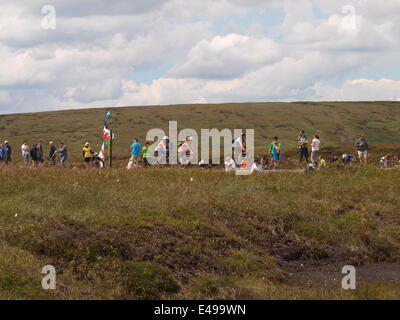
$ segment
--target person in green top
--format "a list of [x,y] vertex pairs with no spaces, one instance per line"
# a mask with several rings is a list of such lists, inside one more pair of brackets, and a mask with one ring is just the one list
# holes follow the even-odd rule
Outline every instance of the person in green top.
[[282,142],[280,142],[278,137],[274,137],[272,142],[270,143],[269,148],[269,154],[271,155],[272,161],[272,169],[276,169],[278,167],[280,159],[281,161],[282,159]]
[[148,159],[150,156],[150,151],[149,147],[150,143],[149,142],[145,142],[147,143],[143,146],[142,151],[142,155],[144,163],[144,167],[147,168],[149,165]]

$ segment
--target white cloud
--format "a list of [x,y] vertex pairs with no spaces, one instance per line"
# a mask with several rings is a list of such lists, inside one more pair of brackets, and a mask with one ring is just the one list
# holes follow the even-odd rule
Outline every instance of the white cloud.
[[[0,110],[17,111],[78,107],[206,102],[328,99],[332,100],[364,98],[374,100],[397,99],[398,82],[391,80],[367,80],[350,81],[351,73],[359,75],[371,65],[378,69],[380,64],[398,64],[398,53],[400,49],[400,1],[386,0],[384,4],[371,0],[340,0],[336,1],[318,0],[151,0],[147,1],[65,0],[52,1],[57,13],[57,30],[51,31],[41,29],[41,0],[0,1]],[[257,8],[261,12],[273,7],[280,7],[286,14],[282,25],[274,29],[275,39],[263,34],[262,22],[253,23],[246,14]],[[344,29],[342,8],[347,5],[355,6],[355,29]],[[161,74],[154,74],[150,85],[134,77],[138,70],[142,74],[167,66],[170,70]],[[235,29],[231,34],[219,34],[214,24],[224,25],[220,30]],[[327,17],[316,16],[317,6]],[[326,84],[331,82],[344,84],[336,88]]]
[[276,61],[280,56],[280,48],[273,40],[266,38],[253,38],[236,34],[230,34],[225,36],[217,36],[210,40],[203,40],[190,50],[184,64],[171,71],[171,75],[179,77],[200,78],[210,79],[217,78],[235,78],[241,76],[247,72],[252,71],[255,67],[259,67]]
[[322,86],[318,84],[315,87],[315,93],[314,98],[319,100],[356,101],[400,101],[400,81],[396,81],[388,79],[373,80],[365,79],[357,79],[355,80],[347,81],[341,88],[336,88],[329,86]]

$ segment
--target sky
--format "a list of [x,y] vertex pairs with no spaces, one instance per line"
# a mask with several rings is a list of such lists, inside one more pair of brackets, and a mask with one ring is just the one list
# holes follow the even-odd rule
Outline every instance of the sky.
[[81,108],[206,103],[284,101],[356,101],[381,100],[400,101],[400,0],[394,0],[209,0],[84,0],[18,0],[10,1],[0,0],[0,114]]

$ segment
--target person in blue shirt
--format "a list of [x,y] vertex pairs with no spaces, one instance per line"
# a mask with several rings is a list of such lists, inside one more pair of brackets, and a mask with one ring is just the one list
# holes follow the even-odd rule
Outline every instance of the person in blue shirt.
[[358,150],[358,153],[361,165],[367,165],[368,163],[368,150],[369,148],[368,143],[364,136],[360,134],[356,142],[355,146]]
[[4,148],[3,143],[0,143],[0,162],[3,162],[4,156]]
[[138,139],[134,139],[132,144],[131,147],[131,152],[132,156],[131,161],[133,162],[133,166],[136,167],[138,166],[140,158],[141,152],[141,144],[140,144]]
[[11,157],[12,149],[8,142],[9,141],[4,141],[3,152],[3,157],[5,165],[8,165],[11,161]]

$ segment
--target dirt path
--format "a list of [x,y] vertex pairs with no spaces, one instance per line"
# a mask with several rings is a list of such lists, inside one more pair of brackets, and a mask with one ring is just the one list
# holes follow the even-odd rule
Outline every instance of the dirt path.
[[[287,270],[294,281],[310,284],[321,283],[334,283],[338,282],[340,283],[345,275],[341,273],[344,264],[329,265],[318,267],[312,266],[308,267],[301,264],[295,268],[292,267]],[[368,264],[356,267],[356,273],[357,283],[362,283],[374,281],[382,281],[400,284],[400,262],[395,263],[378,263]]]

